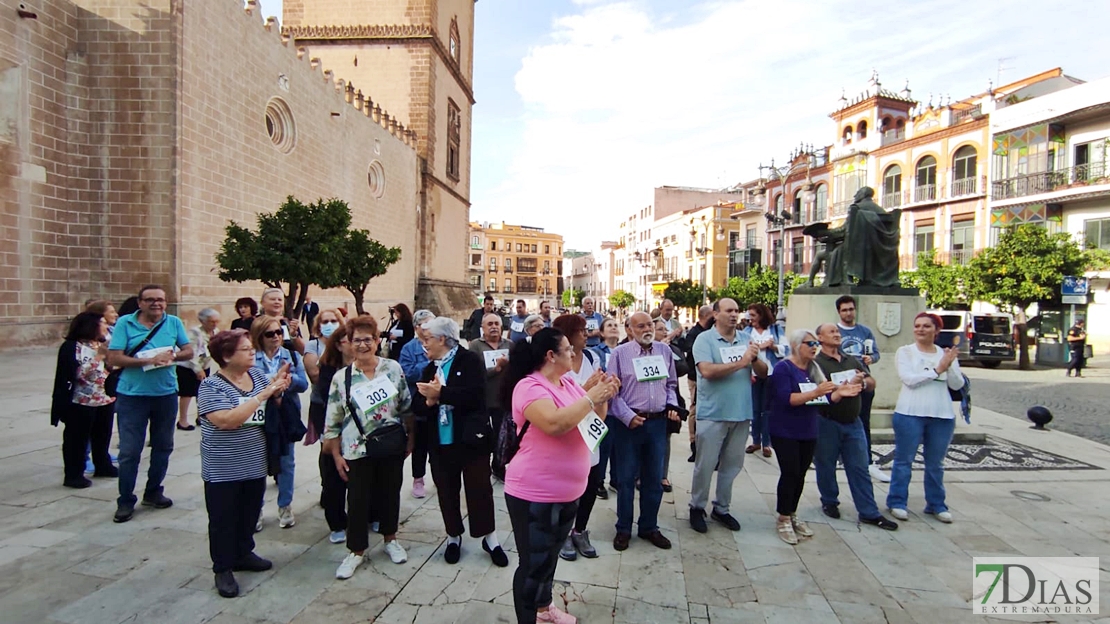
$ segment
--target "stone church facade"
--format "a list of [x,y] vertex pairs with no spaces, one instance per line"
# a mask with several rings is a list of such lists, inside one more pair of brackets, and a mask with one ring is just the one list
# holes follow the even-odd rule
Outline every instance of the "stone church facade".
[[[261,295],[262,284],[220,282],[214,260],[229,219],[253,228],[257,214],[276,210],[289,194],[306,201],[335,196],[350,203],[355,226],[387,244],[403,247],[402,259],[367,289],[367,308],[379,317],[391,303],[413,301],[416,292],[446,314],[470,304],[456,295],[463,280],[469,170],[458,170],[458,183],[436,173],[434,126],[435,109],[397,101],[395,81],[387,74],[354,76],[279,29],[276,20],[263,21],[254,2],[227,0],[44,0],[23,10],[0,11],[0,303],[0,324],[6,328],[6,347],[54,342],[86,299],[99,296],[119,303],[145,283],[164,284],[175,312],[191,323],[200,307],[216,307],[229,322],[236,297]],[[342,15],[357,5],[373,5],[381,23],[391,20],[384,3],[319,1]],[[466,144],[456,138],[459,162],[469,162],[469,99],[451,98],[466,115]],[[416,84],[434,80],[433,68],[413,58],[406,79]],[[312,297],[323,305],[351,302],[346,291],[315,291]],[[469,33],[474,4],[469,0],[457,20]],[[450,205],[439,197],[436,184],[451,186]],[[445,230],[459,210],[461,227]],[[455,232],[437,243],[435,232]],[[437,7],[440,2],[396,3]]]

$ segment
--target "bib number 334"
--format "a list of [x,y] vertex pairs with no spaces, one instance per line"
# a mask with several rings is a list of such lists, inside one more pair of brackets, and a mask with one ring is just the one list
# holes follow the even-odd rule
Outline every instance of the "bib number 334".
[[665,362],[662,356],[655,355],[637,358],[633,359],[633,365],[637,380],[641,382],[651,381],[664,379],[668,377],[668,370]]

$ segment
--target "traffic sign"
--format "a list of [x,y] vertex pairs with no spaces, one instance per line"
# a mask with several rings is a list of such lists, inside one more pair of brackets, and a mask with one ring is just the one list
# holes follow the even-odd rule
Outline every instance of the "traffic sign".
[[1068,305],[1083,305],[1087,304],[1087,295],[1063,295],[1061,299],[1063,304]]
[[1087,277],[1068,276],[1064,276],[1061,287],[1061,294],[1064,296],[1084,296],[1088,295],[1089,289],[1089,281]]

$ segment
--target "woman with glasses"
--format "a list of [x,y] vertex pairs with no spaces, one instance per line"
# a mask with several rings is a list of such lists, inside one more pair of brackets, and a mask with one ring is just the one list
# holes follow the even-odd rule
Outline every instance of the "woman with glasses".
[[336,570],[336,579],[349,579],[362,563],[369,544],[369,519],[371,515],[379,522],[379,531],[384,537],[384,549],[394,564],[407,562],[407,554],[395,538],[398,527],[404,459],[411,452],[412,434],[411,399],[403,371],[397,362],[377,356],[380,335],[376,320],[370,315],[354,317],[346,324],[354,354],[354,362],[334,375],[329,392],[325,432],[324,436],[340,477],[346,480],[348,519],[346,541],[349,552]]
[[545,323],[543,317],[537,313],[526,317],[524,323],[524,333],[528,336],[532,336],[545,327]]
[[[255,364],[269,379],[273,379],[281,367],[288,364],[291,378],[289,386],[282,395],[282,400],[290,402],[292,406],[299,414],[301,407],[299,394],[308,388],[308,380],[302,359],[283,346],[284,334],[280,318],[263,315],[256,319],[251,328],[250,334],[256,350]],[[284,529],[294,526],[296,521],[291,507],[293,498],[295,467],[295,440],[285,440],[280,451],[280,471],[277,476],[278,494],[277,502],[279,510],[279,526]],[[262,521],[260,513],[256,529],[261,530]]]
[[290,367],[286,363],[270,378],[259,368],[255,367],[255,349],[246,330],[236,329],[217,333],[208,341],[209,352],[221,371],[202,380],[198,392],[198,407],[201,435],[201,467],[208,521],[209,544],[217,592],[224,597],[236,597],[240,590],[232,571],[264,571],[272,568],[272,563],[254,553],[254,529],[263,501],[267,471],[267,447],[265,434],[266,404],[271,397],[280,396],[291,384]]
[[798,537],[811,537],[813,533],[804,522],[797,518],[796,513],[803,490],[806,473],[813,459],[818,431],[818,406],[828,404],[833,393],[837,391],[837,384],[827,380],[814,361],[821,345],[812,332],[800,328],[790,334],[791,355],[775,364],[773,375],[769,375],[769,429],[771,442],[780,468],[780,475],[777,487],[777,531],[781,540],[792,545],[798,544]]
[[[346,539],[347,516],[346,509],[346,481],[338,474],[332,454],[322,442],[318,463],[321,476],[321,503],[330,532],[329,541],[334,544],[343,543]],[[354,358],[346,327],[338,326],[325,340],[326,345],[316,368],[316,378],[313,384],[312,396],[327,397],[336,372],[351,364]],[[310,431],[315,430],[322,438],[326,427],[326,399],[318,403],[314,401],[309,404]]]
[[188,331],[190,341],[194,346],[194,354],[192,359],[178,363],[178,391],[179,403],[177,429],[184,431],[193,431],[196,427],[189,423],[188,410],[193,397],[197,396],[199,385],[210,373],[212,359],[209,354],[208,345],[210,338],[217,333],[221,315],[213,308],[204,308],[198,314],[199,325],[195,326]]

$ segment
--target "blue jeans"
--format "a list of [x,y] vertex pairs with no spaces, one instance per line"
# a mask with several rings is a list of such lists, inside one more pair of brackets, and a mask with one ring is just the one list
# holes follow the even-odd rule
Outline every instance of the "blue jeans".
[[771,442],[769,430],[769,414],[766,410],[766,403],[769,380],[766,378],[758,379],[751,386],[752,406],[751,437],[754,444],[764,447],[771,447]]
[[617,515],[616,532],[621,533],[631,533],[637,477],[640,481],[640,515],[637,523],[639,534],[647,534],[658,529],[658,512],[662,497],[662,479],[664,451],[667,439],[665,418],[657,418],[645,421],[643,425],[631,430],[614,417],[613,427],[610,432],[613,438],[614,451],[611,457],[617,474]]
[[924,474],[924,491],[926,502],[925,513],[939,513],[949,510],[946,505],[942,463],[954,433],[956,419],[909,416],[895,412],[893,416],[893,426],[895,437],[895,450],[887,503],[890,509],[907,509],[908,488],[911,477],[911,467],[919,446],[923,444]]
[[868,470],[869,459],[864,425],[857,417],[851,424],[843,424],[824,417],[818,419],[818,438],[813,462],[822,506],[838,506],[839,489],[836,473],[837,458],[842,458],[852,498],[860,519],[874,519],[880,516],[875,499],[871,480]]
[[295,466],[295,443],[288,443],[286,450],[286,454],[281,456],[280,461],[280,472],[277,476],[278,494],[277,503],[279,507],[286,507],[291,505],[293,499]]
[[133,507],[138,500],[134,494],[142,451],[144,447],[146,431],[149,427],[151,442],[150,464],[143,498],[161,494],[163,481],[167,472],[169,459],[174,447],[174,430],[178,409],[178,398],[176,394],[161,396],[133,396],[118,394],[116,402],[117,427],[119,434],[119,450],[118,505]]

